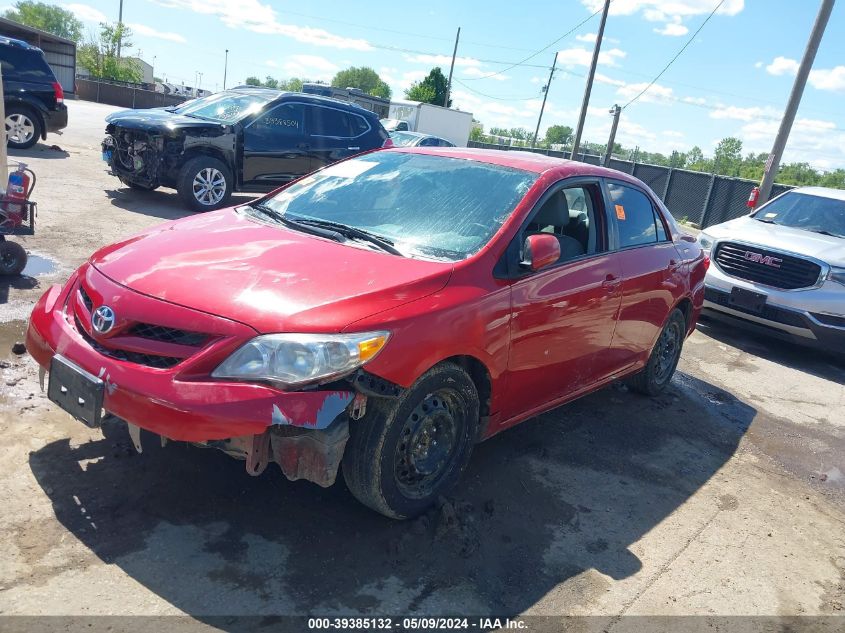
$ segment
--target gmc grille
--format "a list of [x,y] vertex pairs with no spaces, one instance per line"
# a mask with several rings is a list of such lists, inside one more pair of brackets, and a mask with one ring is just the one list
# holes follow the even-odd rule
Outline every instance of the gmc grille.
[[727,275],[781,289],[797,289],[811,287],[817,284],[821,273],[821,267],[814,262],[776,251],[729,242],[718,243],[715,254],[714,260],[721,270]]

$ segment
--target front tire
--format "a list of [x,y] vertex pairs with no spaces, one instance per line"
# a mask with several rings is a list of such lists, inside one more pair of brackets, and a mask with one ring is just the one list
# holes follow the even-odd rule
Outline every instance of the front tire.
[[26,251],[19,243],[4,240],[0,242],[0,275],[16,276],[21,274],[25,267],[28,259]]
[[678,309],[674,309],[670,315],[653,349],[645,368],[635,375],[625,381],[630,389],[648,396],[655,396],[660,394],[670,382],[679,361],[686,332],[686,321],[682,312]]
[[180,196],[187,206],[194,211],[209,211],[220,208],[226,205],[232,193],[233,181],[232,173],[222,161],[210,156],[199,156],[187,161],[180,171],[177,183],[177,190]]
[[369,398],[366,415],[359,420],[350,422],[350,437],[342,463],[343,476],[348,488],[358,500],[372,509],[390,518],[405,519],[422,513],[451,490],[465,469],[475,443],[479,418],[479,396],[473,381],[464,369],[452,363],[442,363],[422,375],[411,388],[395,399]]
[[36,144],[42,134],[42,126],[40,118],[29,109],[16,105],[10,105],[5,112],[5,126],[8,142],[8,147],[14,149],[27,149]]

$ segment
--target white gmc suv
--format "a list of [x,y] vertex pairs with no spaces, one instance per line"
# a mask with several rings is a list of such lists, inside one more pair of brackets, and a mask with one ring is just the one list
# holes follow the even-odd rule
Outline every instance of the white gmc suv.
[[818,187],[802,187],[787,192],[771,200],[750,215],[707,228],[698,237],[701,246],[710,252],[712,263],[706,277],[705,314],[790,340],[845,355],[845,191]]

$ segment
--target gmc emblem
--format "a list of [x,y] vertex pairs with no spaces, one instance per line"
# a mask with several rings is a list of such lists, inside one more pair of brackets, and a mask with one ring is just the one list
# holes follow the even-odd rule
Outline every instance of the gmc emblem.
[[764,255],[763,254],[749,251],[745,251],[744,256],[745,260],[761,264],[775,268],[780,268],[783,260],[780,258]]

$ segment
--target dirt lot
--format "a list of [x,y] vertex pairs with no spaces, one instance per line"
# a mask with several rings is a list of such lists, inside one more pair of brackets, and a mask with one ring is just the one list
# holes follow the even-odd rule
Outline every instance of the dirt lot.
[[258,479],[247,476],[242,464],[216,452],[172,444],[162,449],[146,438],[144,455],[135,455],[124,427],[108,424],[101,432],[90,430],[56,409],[39,390],[34,361],[10,353],[34,301],[51,283],[60,282],[96,248],[160,221],[184,215],[174,192],[135,193],[106,174],[98,152],[106,106],[72,101],[67,133],[20,154],[38,173],[39,230],[24,243],[36,257],[27,277],[0,284],[0,425],[4,440],[0,449],[0,614],[189,614],[194,615],[346,613],[389,614],[557,614],[844,615],[845,592],[845,362],[706,322],[686,344],[679,371],[668,393],[652,401],[615,386],[533,420],[477,447],[462,488],[440,509],[409,523],[391,522],[355,503],[341,483],[326,491],[305,482],[289,483],[274,466]]

